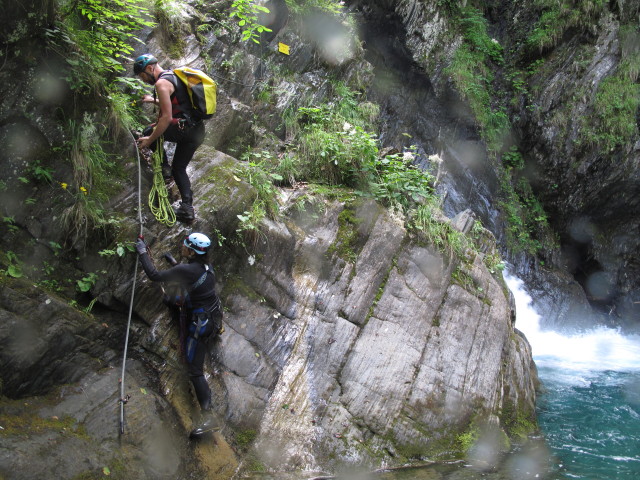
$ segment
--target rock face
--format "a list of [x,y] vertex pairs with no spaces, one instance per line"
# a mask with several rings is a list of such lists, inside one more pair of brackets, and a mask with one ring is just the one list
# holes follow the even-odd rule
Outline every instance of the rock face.
[[[447,458],[459,451],[458,436],[490,426],[509,432],[516,418],[534,421],[536,375],[527,341],[512,328],[512,312],[502,279],[491,275],[479,254],[459,259],[440,252],[420,237],[406,231],[403,222],[371,201],[329,202],[274,221],[266,221],[256,242],[240,248],[216,250],[214,258],[224,302],[226,331],[212,347],[208,367],[217,413],[224,417],[229,432],[256,432],[254,456],[274,471],[299,470],[331,471],[346,464],[375,468],[422,458]],[[29,286],[26,294],[7,284],[2,287],[2,375],[5,395],[20,396],[51,392],[54,386],[76,381],[51,404],[37,405],[39,417],[75,418],[73,436],[55,436],[57,448],[77,447],[93,451],[96,440],[107,450],[94,453],[89,466],[65,460],[53,468],[63,478],[81,472],[121,468],[142,478],[173,478],[181,468],[174,463],[168,471],[162,462],[194,462],[195,467],[212,473],[211,459],[217,460],[220,479],[229,477],[234,456],[220,459],[219,453],[185,451],[184,439],[195,407],[177,351],[178,333],[159,300],[158,288],[139,274],[134,311],[148,326],[135,322],[131,348],[132,355],[145,361],[147,368],[132,360],[127,375],[127,394],[133,396],[127,408],[129,437],[125,448],[116,447],[118,398],[116,349],[123,336],[123,321],[101,324]],[[236,168],[236,160],[212,149],[201,148],[191,166],[199,215],[195,230],[229,232],[253,196],[252,187],[239,181],[223,179]],[[96,257],[94,267],[105,269],[94,290],[102,304],[116,308],[129,303],[134,257],[119,265]],[[171,230],[154,223],[146,225],[145,235],[159,263],[160,252],[172,250],[185,233],[177,227]],[[31,467],[5,456],[7,466],[24,468],[26,478],[40,471],[37,462]],[[19,448],[27,455],[46,433],[34,434]],[[284,209],[302,196],[303,191],[285,191]],[[157,455],[159,442],[171,455]],[[145,460],[128,463],[136,451]],[[127,213],[132,202],[124,202],[120,208]],[[128,227],[133,237],[138,228],[132,223]],[[216,204],[216,210],[206,210],[208,201]],[[23,343],[25,336],[39,339],[35,342]]]
[[[255,438],[250,455],[274,471],[297,470],[335,471],[345,465],[376,468],[424,459],[450,458],[464,453],[460,436],[479,437],[484,430],[517,435],[514,426],[524,422],[534,429],[536,374],[527,342],[513,327],[513,309],[503,280],[483,264],[483,254],[471,250],[461,257],[439,250],[419,233],[407,230],[404,220],[375,203],[348,194],[343,201],[317,195],[311,203],[304,187],[279,191],[281,218],[262,220],[258,230],[239,235],[239,216],[248,211],[258,192],[236,175],[242,164],[235,159],[248,145],[279,145],[287,139],[279,120],[296,95],[308,90],[319,100],[329,89],[326,71],[313,60],[312,47],[302,45],[285,62],[301,74],[294,79],[270,79],[277,95],[275,110],[249,103],[262,59],[245,51],[234,82],[220,81],[218,117],[208,125],[207,138],[189,167],[198,219],[189,229],[179,224],[169,229],[147,217],[143,232],[161,269],[161,252],[174,251],[186,232],[203,231],[223,244],[212,253],[225,310],[226,332],[211,347],[211,360],[207,365],[216,411],[226,422],[222,434],[230,439]],[[4,249],[13,244],[21,257],[98,273],[90,292],[101,308],[93,320],[29,284],[0,284],[0,332],[3,418],[20,419],[28,414],[10,401],[53,392],[57,398],[37,405],[38,418],[72,418],[69,424],[52,423],[45,433],[34,428],[26,443],[15,430],[7,434],[9,449],[3,447],[0,473],[9,478],[43,477],[47,466],[27,461],[55,429],[72,429],[74,435],[55,435],[55,448],[90,451],[88,464],[68,459],[56,464],[54,476],[61,478],[100,473],[104,466],[126,478],[189,478],[203,472],[212,478],[230,478],[237,462],[220,435],[216,450],[211,442],[187,446],[185,438],[196,406],[178,352],[178,332],[160,301],[159,287],[137,274],[131,360],[126,383],[130,435],[121,447],[117,429],[119,351],[124,337],[125,316],[133,285],[134,255],[102,256],[92,249],[78,250],[78,261],[69,255],[60,260],[55,242],[64,243],[55,221],[67,198],[57,185],[1,191],[7,213],[34,194],[37,205],[15,211],[16,232],[2,239]],[[136,239],[137,193],[131,185],[110,199],[109,208],[120,216],[106,246],[112,250]],[[36,131],[44,153],[62,136],[46,109],[34,119],[7,120],[12,99],[4,99],[0,134],[15,138],[15,131]],[[17,180],[26,167],[43,154],[17,148],[10,151],[7,180]],[[349,81],[364,82],[371,71],[360,58],[332,68]],[[232,49],[217,39],[211,41],[216,63],[232,57]],[[198,57],[199,49],[191,43],[181,61]],[[474,221],[460,217],[454,224],[468,232]],[[24,95],[20,101],[30,105],[41,105],[38,99]],[[149,173],[143,165],[143,193],[147,193]],[[130,141],[126,138],[118,148],[126,154]],[[22,448],[20,457],[11,458],[11,448]],[[136,164],[123,167],[134,177]],[[285,29],[277,35],[297,37]],[[265,122],[253,122],[255,111]],[[20,469],[24,477],[9,475]]]
[[[212,351],[219,374],[212,381],[218,413],[237,429],[257,430],[256,449],[262,462],[274,469],[330,470],[344,464],[377,467],[455,451],[457,436],[490,423],[509,431],[513,415],[534,420],[536,375],[527,341],[514,330],[508,296],[502,279],[491,275],[479,255],[464,259],[451,258],[404,229],[403,222],[372,202],[328,203],[320,209],[309,208],[277,222],[266,221],[256,242],[243,249],[217,251],[214,260],[224,298],[226,331]],[[222,171],[232,171],[235,160],[209,149],[198,153],[192,168],[196,199],[215,200],[218,217],[200,207],[196,230],[227,232],[245,207],[238,198],[251,198],[250,187],[236,181],[207,184],[204,178],[222,178]],[[134,311],[151,326],[144,348],[174,359],[175,332],[158,302],[158,289],[143,280]],[[153,227],[147,236],[155,252],[171,249],[183,234]],[[99,299],[106,304],[126,301],[128,287],[117,291],[104,287]],[[284,211],[305,192],[285,191]],[[355,251],[345,253],[344,244],[351,235]],[[117,276],[107,283],[126,285],[126,279]],[[229,187],[236,195],[220,195]]]
[[586,122],[573,119],[596,117],[594,99],[604,87],[604,83],[621,69],[624,58],[621,30],[625,17],[605,10],[597,23],[596,34],[578,36],[560,44],[546,55],[544,68],[533,80],[533,87],[537,93],[535,101],[540,107],[527,116],[528,122],[523,126],[524,148],[535,168],[532,178],[551,214],[562,241],[566,266],[584,288],[589,299],[610,313],[637,324],[640,317],[640,310],[636,302],[640,297],[637,256],[640,246],[638,241],[640,184],[638,169],[640,162],[640,137],[637,126],[633,136],[617,146],[606,146],[604,142],[585,139]]
[[[507,76],[530,70],[522,87],[526,92],[516,93],[508,109],[513,128],[509,135],[526,160],[525,174],[544,204],[562,247],[561,253],[545,252],[547,268],[531,268],[529,259],[519,258],[517,268],[527,279],[535,299],[551,324],[558,325],[594,321],[588,303],[607,314],[605,320],[635,326],[640,315],[638,273],[638,217],[640,142],[637,114],[620,115],[627,100],[638,96],[637,79],[638,60],[637,29],[638,2],[585,4],[578,21],[566,25],[538,24],[544,13],[557,8],[567,8],[571,2],[497,2],[486,2],[484,16],[487,20],[489,34],[504,47],[505,62],[495,74]],[[445,110],[437,117],[458,116],[462,137],[473,121],[463,107],[451,102],[451,81],[443,73],[463,39],[448,11],[446,2],[405,0],[396,2],[355,2],[369,21],[377,22],[377,31],[392,31],[397,45],[384,58],[406,55],[414,70],[419,70],[437,99],[426,101],[429,111]],[[435,137],[447,136],[448,121],[435,126],[428,122],[420,122],[421,130],[432,134],[410,131],[445,153],[444,167],[457,179],[445,183],[453,189],[448,201],[454,205],[468,204],[497,235],[502,226],[485,204],[494,205],[496,193],[491,175],[473,172],[474,181],[464,181],[464,165],[455,173],[456,157],[466,157],[452,144],[441,147]],[[541,46],[532,41],[546,28],[557,37]],[[550,299],[536,293],[550,290],[561,292],[550,309]],[[617,142],[606,140],[622,129],[631,133]],[[492,166],[483,162],[484,153],[471,154],[489,171]],[[605,108],[597,103],[599,95],[608,95]],[[396,109],[397,124],[403,122],[403,111]],[[390,127],[386,130],[392,137],[399,133]],[[604,127],[597,127],[598,118],[603,118]]]
[[[122,347],[122,325],[119,316],[103,315],[100,322],[26,282],[5,280],[0,287],[0,374],[3,397],[0,401],[0,474],[3,478],[16,480],[51,477],[59,478],[98,477],[111,474],[116,478],[166,479],[187,478],[213,469],[212,465],[231,474],[236,466],[234,457],[222,440],[220,454],[212,455],[212,445],[190,446],[178,415],[158,389],[155,372],[139,360],[129,358],[125,379],[127,402],[125,409],[125,435],[120,435],[120,403],[121,353],[114,348]],[[131,337],[135,349],[139,336],[135,325]]]

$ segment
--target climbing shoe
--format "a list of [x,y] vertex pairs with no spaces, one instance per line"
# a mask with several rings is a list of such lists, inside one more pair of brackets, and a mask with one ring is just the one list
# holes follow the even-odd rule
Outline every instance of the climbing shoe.
[[177,220],[182,221],[180,222],[187,223],[192,222],[195,218],[195,214],[194,209],[192,205],[181,202],[179,207],[175,209],[175,213]]
[[218,431],[221,429],[221,425],[216,421],[212,414],[205,414],[200,422],[190,433],[190,438],[198,437],[204,435],[205,433]]

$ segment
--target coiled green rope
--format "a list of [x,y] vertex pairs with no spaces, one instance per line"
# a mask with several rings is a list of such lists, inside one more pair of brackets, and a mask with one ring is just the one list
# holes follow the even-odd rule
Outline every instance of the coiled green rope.
[[163,140],[161,137],[158,141],[159,145],[156,149],[152,156],[153,170],[153,180],[149,195],[149,207],[158,222],[169,227],[173,226],[176,222],[176,216],[168,197],[168,192],[162,170],[162,144]]

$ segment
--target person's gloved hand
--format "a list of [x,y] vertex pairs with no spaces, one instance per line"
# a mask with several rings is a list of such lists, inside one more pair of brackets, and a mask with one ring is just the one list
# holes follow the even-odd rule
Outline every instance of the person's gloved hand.
[[135,248],[138,253],[138,254],[142,254],[147,253],[147,247],[145,243],[142,239],[138,238],[135,244]]

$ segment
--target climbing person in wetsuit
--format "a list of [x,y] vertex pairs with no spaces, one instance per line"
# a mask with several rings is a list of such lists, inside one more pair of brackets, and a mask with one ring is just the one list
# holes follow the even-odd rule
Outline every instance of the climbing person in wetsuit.
[[[190,115],[190,105],[186,88],[171,70],[164,70],[153,55],[143,54],[135,60],[133,68],[134,74],[146,83],[155,87],[155,95],[143,95],[142,103],[153,103],[159,106],[159,115],[156,123],[149,126],[144,130],[141,137],[137,140],[139,148],[150,148],[154,151],[158,148],[162,148],[162,171],[165,179],[173,177],[181,196],[181,202],[175,213],[178,220],[187,223],[192,222],[195,217],[190,179],[187,174],[186,169],[196,150],[203,142],[205,134],[204,123]],[[171,167],[168,165],[167,155],[161,142],[163,140],[177,143]]]
[[163,299],[167,305],[174,308],[178,305],[182,310],[185,325],[181,325],[181,339],[184,335],[184,354],[188,367],[188,373],[201,409],[201,421],[191,432],[190,436],[198,436],[208,431],[219,429],[211,411],[211,392],[204,375],[203,367],[209,339],[222,332],[222,311],[220,301],[215,291],[215,274],[208,262],[208,251],[211,244],[210,239],[202,233],[192,233],[186,237],[181,245],[181,255],[188,263],[177,263],[167,270],[157,271],[147,251],[147,246],[141,238],[137,240],[136,247],[142,267],[150,280],[160,282],[166,282],[180,285],[182,293],[178,299]]

